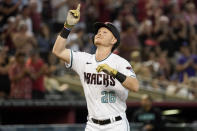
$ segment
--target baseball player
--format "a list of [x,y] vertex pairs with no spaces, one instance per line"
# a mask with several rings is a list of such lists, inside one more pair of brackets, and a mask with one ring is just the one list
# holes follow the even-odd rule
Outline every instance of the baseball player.
[[132,69],[130,64],[124,59],[119,56],[112,53],[115,48],[119,45],[120,41],[120,37],[119,33],[114,25],[110,23],[94,23],[95,35],[93,41],[97,48],[96,53],[92,55],[84,52],[75,52],[69,49],[65,48],[67,38],[71,30],[75,24],[79,21],[80,17],[80,3],[76,10],[69,10],[66,21],[62,30],[57,38],[53,48],[53,53],[58,57],[66,62],[67,68],[71,68],[76,71],[80,78],[84,91],[87,103],[88,112],[87,123],[85,131],[128,131],[130,130],[128,121],[125,114],[126,106],[126,100],[128,96],[128,91],[138,91],[139,86],[137,81],[136,76]]

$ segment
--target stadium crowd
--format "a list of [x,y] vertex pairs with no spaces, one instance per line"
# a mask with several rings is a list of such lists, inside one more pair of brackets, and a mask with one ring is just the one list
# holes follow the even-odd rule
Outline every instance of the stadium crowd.
[[121,46],[114,52],[130,61],[139,79],[142,87],[151,90],[164,92],[173,95],[179,95],[191,99],[197,98],[197,8],[197,1],[193,0],[0,0],[0,98],[37,99],[43,99],[46,92],[49,92],[53,90],[51,85],[58,86],[62,86],[52,77],[57,76],[62,76],[65,72],[64,63],[50,53],[57,35],[63,26],[68,10],[76,7],[78,3],[81,3],[81,16],[80,23],[74,27],[68,39],[68,45],[72,50],[79,51],[77,50],[94,53],[95,47],[92,43],[92,38],[94,31],[92,27],[93,23],[98,21],[103,22],[109,21],[113,23],[119,30],[121,34]]

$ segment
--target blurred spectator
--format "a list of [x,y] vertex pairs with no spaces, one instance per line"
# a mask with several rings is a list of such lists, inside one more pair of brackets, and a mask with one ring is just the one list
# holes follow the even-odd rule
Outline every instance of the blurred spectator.
[[147,46],[155,46],[159,44],[156,42],[154,33],[152,21],[150,20],[146,20],[144,21],[143,21],[139,27],[138,32],[139,33],[138,36],[139,39],[142,46],[142,47]]
[[48,70],[49,75],[54,76],[58,76],[59,75],[60,77],[60,74],[58,74],[58,69],[59,63],[57,58],[54,54],[50,53],[49,52],[48,59],[48,66],[49,72]]
[[111,13],[113,9],[114,8],[112,8],[114,3],[111,3],[114,1],[108,0],[98,0],[98,6],[99,16],[98,20],[101,22],[106,22],[111,21]]
[[170,62],[167,58],[167,51],[160,51],[158,55],[159,55],[158,58],[158,62],[160,66],[159,67],[159,71],[164,77],[164,79],[169,80],[172,73],[171,68]]
[[51,2],[51,0],[43,0],[42,3],[43,6],[41,7],[43,8],[41,14],[42,12],[42,16],[43,20],[42,18],[43,22],[44,22],[48,24],[51,24],[52,20],[53,13],[51,12],[53,12]]
[[183,17],[183,14],[181,10],[181,6],[179,4],[175,3],[171,4],[169,7],[169,8],[168,12],[169,10],[168,15],[170,19],[179,18]]
[[189,84],[189,90],[192,96],[192,97],[194,100],[197,99],[197,78],[195,77],[193,77],[189,79],[190,83]]
[[191,54],[189,49],[187,45],[183,45],[180,50],[182,54],[182,56],[178,59],[176,69],[178,71],[179,75],[179,80],[181,83],[184,79],[183,80],[184,76],[184,72],[185,73],[189,76],[187,77],[192,77],[196,76],[197,64],[197,58],[196,54]]
[[24,99],[31,99],[32,97],[32,85],[31,74],[29,70],[25,65],[25,54],[21,52],[17,52],[15,56],[15,63],[10,67],[9,72],[9,77],[11,81],[11,89],[10,96],[11,98]]
[[[133,27],[137,27],[138,25],[138,24],[134,15],[132,11],[132,9],[134,9],[135,6],[133,6],[133,2],[129,1],[125,1],[124,3],[123,1],[122,10],[120,11],[120,15],[124,16],[122,20],[122,26],[121,24],[122,28],[123,31],[127,30],[127,26],[129,25],[133,25]],[[131,8],[132,6],[133,8]]]
[[152,77],[149,67],[145,66],[142,62],[141,60],[141,56],[139,51],[134,51],[132,52],[130,58],[131,56],[131,62],[130,62],[132,66],[135,73],[140,77],[144,79],[151,79]]
[[59,92],[61,92],[68,88],[68,85],[66,84],[60,84],[56,78],[55,80],[55,76],[60,76],[64,75],[64,65],[61,65],[58,61],[57,57],[54,54],[50,53],[49,52],[48,59],[48,67],[47,74],[44,79],[44,84],[46,89],[48,93],[54,93],[58,91]]
[[53,13],[54,21],[54,25],[53,27],[55,32],[59,32],[61,30],[66,19],[67,13],[69,9],[69,0],[52,0],[51,2],[53,11],[54,15]]
[[121,45],[119,49],[121,50],[119,50],[120,52],[120,56],[121,56],[126,59],[129,60],[130,60],[130,54],[132,51],[140,49],[140,44],[137,37],[136,30],[134,26],[129,24],[126,28],[125,32],[123,32],[121,40]]
[[28,55],[30,51],[31,50],[35,48],[37,45],[36,40],[32,35],[31,36],[27,30],[27,26],[24,21],[20,21],[19,25],[18,26],[18,32],[14,33],[12,37],[12,39],[14,43],[14,45],[16,49],[16,51],[22,51],[26,53]]
[[41,29],[39,32],[38,36],[37,37],[38,46],[41,58],[42,57],[46,62],[48,58],[48,52],[49,54],[51,47],[50,49],[51,43],[51,41],[50,30],[46,24],[42,24]]
[[48,75],[50,75],[52,77],[58,76],[62,76],[65,75],[65,62],[63,61],[58,61],[57,57],[53,54],[51,53],[49,53],[48,58],[48,72],[47,70]]
[[41,27],[41,18],[42,20],[41,16],[41,12],[39,12],[38,8],[40,3],[41,6],[41,2],[37,2],[41,0],[31,0],[30,3],[29,7],[30,5],[30,15],[32,22],[33,31],[34,33],[38,33]]
[[160,66],[160,65],[157,58],[156,53],[154,51],[150,51],[148,55],[148,60],[144,62],[144,65],[148,67],[149,67],[149,68],[151,72],[152,76],[155,76],[159,70]]
[[99,12],[97,6],[97,4],[98,0],[93,0],[95,1],[91,0],[89,0],[85,3],[87,3],[86,6],[87,4],[85,15],[86,32],[88,33],[92,32],[90,33],[94,32],[93,28],[92,27],[92,23],[95,23],[97,20],[99,16]]
[[187,28],[186,21],[182,19],[182,16],[174,16],[176,17],[172,18],[170,27],[169,31],[169,35],[171,39],[172,46],[170,47],[172,48],[171,51],[171,56],[177,51],[179,51],[179,49],[182,43],[186,41],[188,41],[187,38]]
[[136,74],[140,74],[141,66],[142,68],[141,56],[139,51],[133,51],[130,56],[131,58],[131,62],[130,62],[132,66],[134,71]]
[[139,0],[137,1],[137,5],[138,9],[137,7],[138,11],[137,9],[137,16],[139,22],[140,20],[140,22],[144,20],[146,20],[144,19],[148,16],[147,15],[146,5],[148,1],[146,0]]
[[133,121],[138,123],[142,123],[143,125],[142,129],[140,130],[143,131],[156,131],[160,130],[161,131],[163,130],[162,120],[161,116],[162,117],[159,109],[153,107],[152,104],[152,99],[148,94],[147,96],[146,94],[141,97],[141,108],[134,113],[133,117]]
[[178,75],[174,74],[171,78],[170,80],[171,80],[166,89],[166,94],[169,95],[176,95],[176,94],[178,90],[178,83],[179,85]]
[[168,50],[168,52],[169,56],[173,56],[173,44],[171,42],[171,37],[169,31],[170,33],[169,22],[169,18],[166,16],[161,16],[156,20],[155,31],[156,39],[158,43],[162,50]]
[[68,43],[69,48],[73,50],[73,51],[77,51],[82,50],[83,46],[84,48],[83,42],[83,38],[84,32],[82,28],[81,27],[77,27],[75,31],[76,32],[71,33],[69,36],[67,41]]
[[122,26],[123,16],[119,13],[117,17],[118,18],[114,20],[113,23],[115,25],[119,32],[123,31],[122,30]]
[[196,54],[197,52],[197,34],[195,34],[191,36],[190,39],[190,45],[189,46],[191,47],[189,47],[191,51],[191,54]]
[[9,67],[10,67],[8,58],[7,53],[7,49],[5,48],[3,49],[1,49],[0,54],[1,58],[0,56],[0,86],[1,84],[0,89],[0,98],[8,98],[10,91],[10,82],[8,74]]
[[122,20],[122,26],[121,24],[122,28],[122,29],[126,29],[128,24],[134,25],[134,22],[132,21],[135,21],[133,16],[132,13],[130,5],[131,5],[129,1],[124,1],[121,9],[119,13],[120,13],[121,16],[124,16]]
[[40,14],[43,10],[43,0],[29,0],[29,4],[31,5],[32,4],[36,4],[33,6],[36,6],[36,12]]
[[30,7],[29,5],[25,5],[25,7],[24,5],[21,11],[21,15],[18,15],[21,17],[21,21],[23,21],[27,27],[27,33],[32,36],[33,34],[33,26],[32,21],[30,17],[30,12],[31,14],[30,10],[31,12]]
[[196,8],[194,3],[190,2],[188,2],[185,6],[185,8],[184,17],[188,24],[197,26],[197,21]]
[[6,25],[7,19],[11,16],[16,16],[18,12],[19,5],[21,4],[21,0],[17,0],[19,1],[15,4],[15,2],[14,4],[12,0],[2,0],[0,3],[0,27],[2,27],[5,23]]
[[19,22],[20,21],[18,17],[14,17],[12,16],[8,18],[7,26],[5,28],[2,35],[2,39],[4,43],[4,46],[8,47],[9,54],[12,54],[12,56],[15,52],[15,47],[12,37],[13,39],[13,36],[17,31],[18,26]]
[[178,90],[176,95],[181,96],[179,97],[187,98],[191,100],[194,99],[194,95],[193,94],[190,90],[191,89],[190,86],[191,85],[190,82],[189,78],[187,73],[184,73],[183,76],[183,82],[178,85]]
[[164,88],[163,82],[161,80],[160,82],[158,78],[157,80],[157,78],[163,76],[160,74],[156,76],[156,78],[154,78],[151,82],[152,90],[157,92],[161,92],[165,91]]
[[146,12],[145,12],[147,16],[147,18],[154,20],[155,20],[163,14],[163,4],[161,4],[162,2],[162,0],[148,0],[145,7],[146,7]]
[[30,70],[31,73],[33,77],[33,81],[32,98],[35,99],[44,99],[45,97],[45,93],[44,80],[44,76],[47,72],[47,67],[42,59],[40,58],[39,53],[38,51],[34,50],[33,49],[30,53],[30,58],[27,60],[26,65]]

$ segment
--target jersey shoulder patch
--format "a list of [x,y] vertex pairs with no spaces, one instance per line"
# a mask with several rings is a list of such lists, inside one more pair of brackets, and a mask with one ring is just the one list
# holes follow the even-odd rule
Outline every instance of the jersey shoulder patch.
[[131,66],[127,66],[126,69],[132,72],[133,73],[134,73],[133,68]]

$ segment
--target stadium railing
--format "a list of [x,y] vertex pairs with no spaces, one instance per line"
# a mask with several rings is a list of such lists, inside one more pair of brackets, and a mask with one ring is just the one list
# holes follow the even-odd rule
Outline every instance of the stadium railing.
[[[144,84],[140,84],[140,88],[139,92],[134,92],[136,93],[131,92],[129,93],[128,100],[138,100],[140,99],[142,94],[150,94],[153,98],[154,99],[160,101],[181,101],[179,100],[184,101],[193,101],[189,99],[181,96],[173,95],[166,94],[166,92],[164,91],[157,91],[152,88],[147,88]],[[67,75],[63,76],[54,78],[56,79],[62,84],[66,83],[67,84],[69,85],[70,89],[78,92],[83,96],[84,96],[83,89],[80,82],[79,77],[74,77],[70,75]],[[139,78],[141,82],[147,82],[150,86],[150,81],[143,79]],[[195,99],[194,100],[195,102]]]

